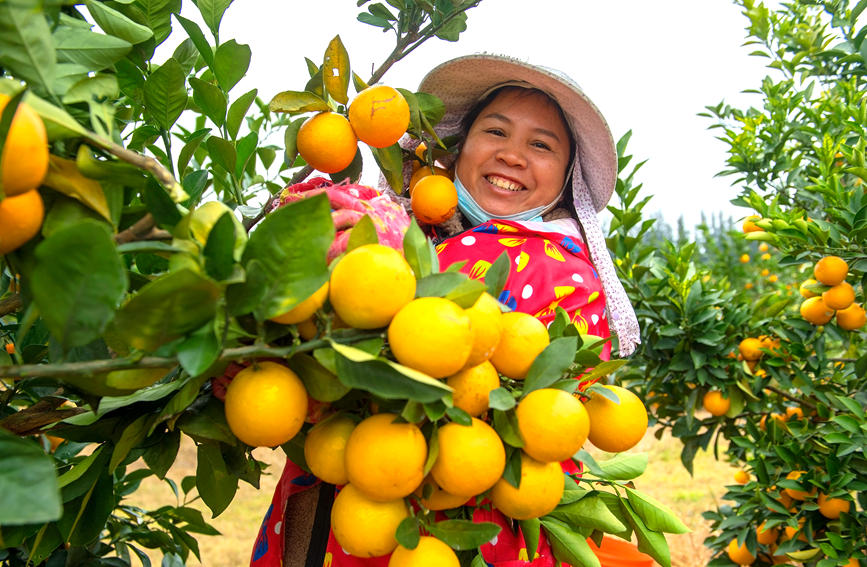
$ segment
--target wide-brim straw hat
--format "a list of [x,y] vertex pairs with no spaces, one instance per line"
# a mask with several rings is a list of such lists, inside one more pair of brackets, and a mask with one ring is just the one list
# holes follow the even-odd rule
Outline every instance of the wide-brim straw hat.
[[542,90],[552,98],[563,110],[576,143],[576,158],[573,164],[573,198],[578,198],[578,193],[586,189],[597,212],[604,209],[614,190],[617,177],[617,155],[612,134],[606,121],[596,106],[574,80],[559,71],[527,63],[511,57],[489,54],[475,54],[456,58],[443,63],[431,70],[421,81],[418,90],[438,96],[445,105],[446,112],[436,131],[446,134],[460,133],[461,123],[467,112],[489,92],[500,85],[519,85]]

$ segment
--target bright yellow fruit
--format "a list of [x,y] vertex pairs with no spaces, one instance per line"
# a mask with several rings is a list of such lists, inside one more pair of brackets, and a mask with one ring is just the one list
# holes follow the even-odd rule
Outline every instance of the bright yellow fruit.
[[258,361],[238,373],[228,386],[225,398],[225,415],[229,426],[234,435],[243,442],[254,447],[273,447],[288,442],[300,431],[307,413],[308,399],[306,391],[300,378],[289,368],[272,361]]
[[335,538],[342,548],[352,555],[358,557],[378,557],[392,552],[398,545],[395,534],[400,522],[410,515],[405,502],[402,498],[381,502],[372,500],[350,483],[343,487],[335,498],[331,513],[331,528]]
[[411,268],[400,252],[381,244],[367,244],[351,250],[336,264],[331,274],[329,298],[333,307],[339,318],[349,326],[361,329],[372,329],[386,326],[400,309],[414,298],[416,287],[416,280]]
[[814,325],[823,325],[827,323],[834,317],[835,311],[827,307],[824,303],[821,297],[817,296],[806,299],[802,302],[799,311],[802,318]]
[[405,305],[396,313],[389,326],[387,335],[391,349],[397,361],[404,365],[425,373],[435,378],[444,378],[456,373],[463,368],[470,353],[472,345],[472,332],[470,318],[460,306],[450,300],[439,297],[423,297],[412,300]]
[[[450,509],[461,506],[467,502],[470,497],[458,495],[454,495],[443,490],[436,482],[431,475],[428,475],[415,493],[422,505],[429,510],[438,511]],[[427,486],[431,486],[430,495],[426,498],[424,495]]]
[[394,88],[384,85],[375,85],[367,88],[358,93],[349,106],[349,121],[358,139],[373,147],[382,148],[395,144],[407,130],[410,120],[410,109],[408,103],[402,94]]
[[491,501],[495,507],[507,516],[519,520],[537,518],[549,513],[557,506],[562,496],[565,483],[565,476],[559,463],[555,462],[545,463],[540,463],[522,452],[521,457],[521,476],[519,487],[515,488],[504,479],[500,479],[494,486],[490,494]]
[[0,202],[0,255],[4,255],[18,248],[39,233],[44,216],[44,206],[42,198],[37,190],[33,190],[11,197],[7,197]]
[[422,483],[424,476],[424,466],[427,456],[427,444],[421,431],[415,424],[395,421],[400,417],[389,413],[380,413],[367,418],[357,425],[348,439],[345,449],[345,462],[349,482],[369,498],[379,501],[386,501],[404,497],[410,494]]
[[499,343],[502,331],[502,325],[501,321],[502,313],[498,301],[486,292],[481,294],[474,304],[465,311],[470,318],[473,335],[472,349],[465,367],[476,366],[484,361],[489,360]]
[[472,424],[467,426],[456,423],[449,423],[437,430],[438,442],[438,455],[430,474],[439,486],[448,493],[469,497],[479,494],[492,487],[501,476],[505,468],[505,448],[499,436],[491,426],[476,418],[472,418]]
[[305,121],[299,129],[297,135],[296,146],[300,155],[312,168],[325,173],[337,173],[347,168],[352,162],[357,152],[357,138],[348,120],[342,115],[332,112],[320,112]]
[[411,550],[399,545],[389,558],[388,567],[459,567],[460,563],[454,551],[447,545],[441,541],[431,536],[421,536],[418,545]]
[[853,286],[845,281],[830,288],[822,293],[822,300],[829,309],[840,310],[848,308],[855,301],[855,294]]
[[328,295],[328,281],[315,292],[293,308],[284,314],[271,318],[272,321],[282,324],[297,324],[309,319],[324,303]]
[[305,440],[304,449],[305,460],[311,472],[318,478],[330,484],[341,485],[348,483],[349,479],[346,469],[345,460],[345,451],[347,442],[356,425],[355,421],[344,415],[329,418],[315,425],[308,433]]
[[[18,106],[7,133],[0,162],[0,178],[5,196],[10,197],[36,189],[42,182],[48,170],[49,155],[46,129],[39,115],[28,104],[21,102]],[[5,94],[0,94],[0,115],[11,98]]]
[[847,308],[836,312],[836,320],[837,324],[841,329],[848,330],[854,330],[863,327],[867,321],[867,312],[861,305],[854,303]]
[[453,389],[453,400],[454,406],[465,411],[473,417],[478,417],[488,409],[490,392],[500,386],[499,376],[496,370],[488,360],[479,364],[461,371],[447,379],[447,385]]
[[531,457],[540,462],[559,462],[570,458],[582,447],[588,436],[590,428],[589,414],[578,398],[562,390],[550,388],[543,388],[531,392],[521,400],[516,409],[518,427],[524,442],[523,450]]
[[613,385],[601,385],[616,395],[619,399],[619,404],[599,394],[591,394],[589,399],[584,405],[590,417],[590,432],[588,438],[592,444],[604,451],[611,452],[621,452],[630,449],[639,443],[643,437],[647,429],[648,420],[646,408],[640,399],[632,392],[624,388]]
[[510,378],[517,380],[524,379],[535,358],[547,347],[550,341],[547,329],[543,323],[531,315],[524,313],[513,311],[501,315],[502,332],[500,340],[490,360],[500,373]]

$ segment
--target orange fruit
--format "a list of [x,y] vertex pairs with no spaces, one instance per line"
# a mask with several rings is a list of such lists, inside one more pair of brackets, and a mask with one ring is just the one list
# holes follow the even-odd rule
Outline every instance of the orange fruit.
[[848,272],[848,265],[842,258],[835,256],[825,256],[818,261],[814,267],[814,277],[817,281],[829,286],[835,286],[843,282]]
[[382,502],[372,500],[351,484],[346,484],[335,497],[331,513],[331,529],[336,540],[347,553],[357,557],[378,557],[392,552],[398,545],[395,535],[400,522],[410,515],[405,501],[401,498]]
[[713,390],[706,393],[703,398],[703,408],[714,416],[723,416],[728,412],[731,406],[731,400],[723,396],[722,392],[717,390]]
[[431,476],[442,489],[450,494],[471,497],[482,493],[490,488],[500,479],[506,464],[505,449],[500,437],[490,425],[476,418],[472,418],[471,425],[467,426],[452,422],[440,427],[437,432],[438,442],[438,452],[436,460],[431,470]]
[[801,283],[799,287],[799,292],[804,299],[817,296],[818,294],[811,290],[807,287],[818,283],[814,278],[809,278]]
[[428,224],[439,224],[452,217],[456,211],[458,202],[457,191],[453,182],[446,177],[438,175],[428,175],[416,183],[411,193],[411,206],[413,214],[419,221]]
[[761,270],[760,275],[763,277],[767,277],[770,273],[769,269],[765,268],[766,269]]
[[[41,118],[27,103],[21,102],[17,108],[4,141],[2,158],[0,158],[0,179],[5,196],[10,197],[34,190],[41,184],[48,170],[49,160],[48,144],[46,130]],[[0,94],[0,113],[2,113],[11,98],[5,94]]]
[[766,528],[766,522],[762,522],[756,530],[756,538],[759,543],[765,545],[772,545],[777,542],[779,535],[779,528]]
[[518,428],[524,443],[523,451],[539,462],[560,462],[570,458],[582,447],[588,436],[590,428],[589,414],[577,397],[562,390],[550,388],[542,388],[529,393],[520,401],[516,409]]
[[489,361],[483,361],[482,363],[472,367],[464,369],[448,378],[446,384],[454,390],[452,394],[454,406],[467,412],[470,416],[478,417],[488,409],[490,392],[500,386],[499,376],[496,370]]
[[738,545],[736,538],[731,541],[727,547],[727,553],[731,561],[738,565],[750,565],[755,562],[756,557],[750,553],[746,546],[746,543]]
[[44,206],[43,201],[38,191],[33,190],[11,197],[7,197],[0,201],[0,255],[4,255],[16,249],[34,237],[40,230],[44,216]]
[[[422,484],[415,492],[423,506],[429,510],[438,511],[456,508],[466,503],[470,497],[458,495],[454,495],[443,490],[436,482],[430,474],[424,480]],[[431,486],[430,495],[427,497],[424,496],[426,486]]]
[[761,219],[761,216],[753,215],[746,218],[743,223],[742,227],[743,233],[758,232],[763,231],[763,229],[756,225],[754,221]]
[[[304,341],[309,341],[315,338],[319,335],[319,330],[313,317],[311,317],[296,324],[299,334]],[[333,328],[337,328],[335,325]]]
[[797,539],[803,541],[808,541],[806,534],[802,531],[805,523],[805,517],[798,518],[798,526],[794,527],[789,525],[784,526],[784,530],[782,536],[782,541],[787,541],[793,539],[797,534]]
[[755,285],[751,282],[747,282],[744,284],[744,288],[747,289],[752,289],[754,286]]
[[8,343],[4,346],[6,354],[13,355],[15,352],[15,347],[14,343]]
[[420,297],[409,302],[397,312],[389,325],[387,334],[392,353],[399,363],[425,373],[434,378],[443,378],[455,374],[464,367],[472,347],[472,332],[470,318],[461,307],[452,301],[441,297]]
[[801,305],[799,310],[802,318],[814,325],[822,325],[826,324],[834,317],[835,311],[827,307],[824,303],[821,297],[816,296],[806,299]]
[[416,285],[415,275],[401,253],[394,249],[380,244],[369,244],[353,249],[337,262],[330,277],[329,299],[337,315],[349,326],[362,329],[372,329],[386,326],[400,309],[415,297]]
[[298,152],[305,161],[313,168],[324,173],[337,173],[347,168],[352,162],[357,152],[357,139],[352,127],[347,119],[342,115],[332,112],[319,112],[304,122],[298,131],[296,144]]
[[761,252],[767,252],[769,249],[769,245],[765,242],[763,242],[759,244],[758,249]]
[[615,402],[600,394],[592,393],[584,405],[590,419],[590,431],[588,437],[591,443],[603,451],[612,452],[621,452],[632,448],[640,442],[647,430],[648,418],[646,409],[642,401],[632,392],[624,388],[613,385],[601,385],[611,391],[619,398],[619,402]]
[[540,463],[522,452],[520,457],[521,461],[521,476],[518,489],[514,487],[504,479],[497,481],[490,493],[490,498],[493,505],[505,515],[514,519],[523,520],[541,517],[549,513],[557,506],[562,496],[565,483],[565,477],[561,466],[558,462]]
[[749,254],[745,254],[747,253],[741,255],[740,260],[741,263],[747,263],[750,261],[750,257]]
[[328,282],[326,281],[318,290],[285,313],[281,315],[273,317],[269,320],[282,324],[298,324],[310,318],[314,312],[321,308],[328,296]]
[[421,536],[417,546],[411,550],[399,545],[389,558],[388,567],[460,567],[460,563],[454,551],[447,545],[441,541],[431,536]]
[[747,484],[750,479],[749,473],[743,470],[737,470],[734,474],[734,480],[739,484]]
[[473,337],[471,352],[466,363],[466,367],[476,366],[485,361],[489,360],[499,343],[502,332],[502,314],[499,302],[486,292],[481,294],[474,304],[465,311],[470,318]]
[[863,307],[856,303],[854,303],[846,308],[836,312],[836,323],[841,329],[848,330],[854,330],[863,327],[867,321],[867,313]]
[[822,493],[819,493],[817,501],[820,513],[826,518],[835,520],[839,518],[842,513],[848,513],[851,505],[850,501],[839,498],[830,498],[826,495]]
[[400,417],[389,413],[380,413],[367,418],[357,425],[347,440],[345,448],[345,464],[349,482],[371,499],[378,501],[387,501],[407,496],[419,487],[424,479],[424,466],[427,456],[427,444],[421,431],[415,424],[395,421]]
[[429,166],[422,166],[415,170],[410,179],[408,186],[408,190],[411,195],[416,185],[420,180],[430,176],[437,176],[444,177],[449,180],[452,181],[452,176],[450,171],[444,168],[434,165],[433,172]]
[[358,139],[375,148],[383,148],[395,144],[407,130],[410,120],[410,111],[409,104],[401,93],[392,87],[384,85],[375,85],[367,88],[358,93],[349,106],[348,117],[353,130]]
[[503,313],[501,317],[502,331],[500,340],[490,359],[492,363],[501,374],[516,380],[523,380],[536,357],[548,346],[550,340],[547,329],[543,323],[531,315],[524,313],[513,311],[507,313]]
[[786,408],[786,412],[785,413],[786,417],[786,421],[797,419],[802,419],[804,416],[803,410],[799,407],[790,406]]
[[[784,493],[794,500],[802,501],[812,496],[816,493],[816,489],[814,486],[809,493],[807,491],[788,488],[783,489]],[[796,480],[806,473],[804,471],[792,471],[787,474],[786,478],[792,480]]]
[[830,288],[822,293],[822,299],[826,306],[831,309],[838,310],[846,309],[854,302],[855,298],[854,288],[849,283],[845,281]]
[[301,380],[291,369],[272,361],[258,361],[240,371],[228,385],[225,397],[225,416],[230,429],[237,438],[246,444],[255,447],[274,447],[290,441],[300,430],[307,414],[308,400],[306,391]]
[[749,337],[744,339],[739,343],[738,350],[744,360],[751,361],[757,360],[762,357],[763,353],[760,349],[764,346],[759,338]]
[[[765,261],[770,260],[771,256],[769,253],[765,252],[760,257],[760,259]],[[761,246],[760,249],[761,251]]]
[[345,459],[345,449],[349,438],[357,423],[346,415],[339,415],[318,423],[312,427],[305,438],[304,449],[305,459],[309,469],[316,477],[328,483],[338,485],[346,484],[349,480],[346,470]]
[[774,283],[778,281],[778,276],[775,274],[770,274],[772,275],[768,276],[768,280],[770,283]]

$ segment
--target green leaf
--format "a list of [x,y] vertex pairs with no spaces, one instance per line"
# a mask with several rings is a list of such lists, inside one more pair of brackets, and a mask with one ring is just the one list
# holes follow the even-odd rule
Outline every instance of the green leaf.
[[59,486],[52,457],[45,453],[40,445],[29,439],[19,438],[0,427],[0,455],[4,455],[0,462],[0,524],[8,526],[51,522],[61,518],[62,510]]
[[317,359],[310,355],[301,353],[294,356],[287,361],[288,365],[301,379],[308,394],[314,399],[321,402],[333,402],[338,400],[348,393],[350,388],[341,383],[337,376],[322,365]]
[[511,264],[508,254],[504,251],[490,266],[484,276],[484,280],[488,293],[495,298],[499,297],[504,287],[509,275]]
[[364,215],[350,231],[349,238],[347,242],[346,251],[347,252],[364,245],[371,244],[379,244],[377,232],[373,222],[369,215]]
[[163,276],[143,286],[117,313],[113,327],[118,336],[130,346],[139,350],[152,351],[160,346],[202,326],[206,322],[214,317],[220,292],[219,287],[210,279],[189,269],[183,269]]
[[441,272],[439,273],[433,273],[418,279],[417,283],[416,294],[417,297],[443,297],[450,293],[469,278],[464,274],[459,272]]
[[203,250],[206,272],[213,278],[218,281],[226,280],[233,274],[235,265],[234,254],[236,239],[236,231],[235,218],[231,212],[225,212],[213,226],[208,234],[207,240]]
[[250,64],[251,56],[251,48],[247,45],[239,44],[234,40],[231,40],[218,46],[215,53],[214,62],[212,69],[217,80],[224,92],[228,93],[246,74]]
[[274,96],[269,104],[269,110],[273,112],[284,113],[315,112],[331,110],[327,102],[317,95],[311,92],[305,91],[283,91]]
[[84,67],[89,71],[100,71],[110,67],[125,56],[132,47],[130,43],[118,37],[96,33],[88,30],[60,27],[54,32],[54,41],[59,62],[66,62],[75,63]]
[[215,38],[219,38],[219,30],[222,19],[226,11],[231,4],[233,0],[195,0],[195,3],[198,7],[204,21],[211,31]]
[[523,396],[537,389],[544,388],[559,380],[572,364],[577,348],[577,337],[563,337],[553,340],[537,357],[532,364],[524,381]]
[[215,517],[222,513],[232,501],[237,490],[238,484],[238,479],[229,473],[218,443],[203,443],[198,446],[197,458],[196,486],[200,496]]
[[148,467],[159,479],[163,480],[176,459],[179,452],[181,435],[179,429],[167,431],[165,435],[161,436],[158,442],[149,445],[143,454],[142,457]]
[[122,13],[110,7],[103,2],[94,0],[85,0],[85,4],[90,14],[102,30],[111,35],[122,39],[133,45],[143,42],[153,37],[153,32],[147,27],[135,22]]
[[399,144],[396,143],[392,145],[384,148],[370,148],[376,162],[392,189],[398,194],[403,193],[403,155]]
[[366,391],[386,399],[408,399],[423,403],[434,402],[452,391],[442,382],[417,371],[383,358],[380,358],[353,347],[332,342],[332,348],[339,354],[336,358],[337,376],[345,386]]
[[214,65],[214,53],[213,49],[196,23],[181,16],[176,13],[175,17],[179,21],[198,51],[211,69]]
[[108,474],[101,474],[83,497],[65,504],[63,517],[57,522],[57,526],[63,536],[64,540],[75,546],[80,546],[90,544],[99,537],[114,507],[113,477]]
[[97,74],[93,76],[85,78],[72,85],[62,98],[63,104],[73,104],[78,102],[91,103],[95,100],[104,98],[109,99],[113,99],[117,97],[119,93],[119,89],[117,79],[115,75],[103,74]]
[[217,165],[230,174],[234,174],[237,155],[235,144],[227,140],[217,136],[210,136],[205,143],[213,163]]
[[222,346],[214,331],[213,324],[207,324],[180,343],[176,348],[179,363],[190,376],[197,377],[205,373],[216,362],[220,355]]
[[629,502],[636,513],[640,516],[647,528],[654,531],[678,534],[687,533],[691,530],[684,525],[669,508],[647,495],[638,492],[633,489],[626,488],[627,495]]
[[202,174],[207,172],[192,172],[188,177],[186,174],[190,160],[202,142],[209,133],[210,129],[203,129],[193,133],[187,138],[187,142],[179,153],[177,163],[178,177],[183,179],[184,188],[189,194],[190,192],[187,187],[188,178],[196,174]]
[[324,56],[324,61],[322,69],[323,76],[323,80],[326,90],[331,97],[339,103],[345,105],[348,101],[348,87],[350,79],[350,74],[349,55],[338,34],[331,41],[326,49]]
[[518,448],[523,447],[524,444],[517,426],[517,419],[513,411],[507,411],[493,410],[493,426],[504,442],[510,446]]
[[[285,147],[284,154],[284,164],[290,167],[294,164],[298,155],[297,146],[297,135],[300,128],[307,119],[302,117],[295,120],[288,124],[286,127],[284,135],[284,143]],[[355,154],[358,155],[359,151]]]
[[252,260],[258,261],[265,275],[265,293],[256,310],[257,317],[262,320],[285,313],[319,289],[328,277],[326,255],[335,233],[328,200],[325,195],[318,195],[282,207],[270,213],[251,234],[242,261],[245,266]]
[[123,12],[139,23],[148,26],[154,33],[154,41],[157,46],[167,39],[171,33],[171,14],[178,15],[181,10],[181,0],[136,0]]
[[601,567],[601,563],[595,555],[583,535],[574,531],[566,524],[558,520],[546,516],[541,521],[552,547],[554,554],[558,561],[565,562],[574,565],[580,565],[586,567]]
[[250,106],[255,99],[258,93],[258,89],[253,89],[239,97],[230,106],[226,123],[228,133],[231,139],[236,139],[238,135],[243,120]]
[[234,444],[238,442],[236,438],[232,433],[226,421],[223,403],[213,397],[203,408],[195,412],[189,411],[184,413],[176,424],[183,432],[199,442],[208,441],[216,441],[228,444]]
[[466,278],[462,281],[445,295],[445,298],[450,300],[465,309],[473,306],[479,298],[487,289],[484,283],[478,280]]
[[426,525],[426,529],[435,537],[439,539],[455,550],[467,550],[477,548],[489,542],[498,535],[501,529],[499,525],[492,522],[480,522],[476,523],[470,520],[445,520]]
[[619,533],[625,530],[626,526],[611,512],[603,499],[597,495],[589,495],[572,503],[558,506],[549,516],[558,519],[571,526],[579,526],[603,531],[609,533]]
[[663,534],[649,529],[643,522],[641,518],[632,508],[628,503],[623,503],[622,506],[627,512],[627,517],[631,524],[638,541],[638,546],[639,550],[649,555],[659,563],[663,567],[671,567],[670,551]]
[[193,90],[193,100],[206,116],[212,120],[216,126],[221,128],[226,122],[227,101],[224,93],[219,87],[195,77],[190,77],[189,82]]
[[120,437],[113,448],[108,470],[112,474],[120,463],[124,461],[132,449],[138,446],[146,437],[151,423],[156,417],[146,414],[140,416],[127,426],[124,429]]
[[[591,472],[595,475],[608,480],[622,481],[635,479],[643,474],[646,469],[648,462],[648,457],[646,453],[619,453],[605,461],[592,461],[592,467]],[[579,455],[579,460],[584,462],[582,457],[587,454],[583,450]]]
[[4,2],[0,4],[0,65],[5,71],[18,79],[23,80],[32,88],[43,95],[51,94],[56,72],[56,53],[49,25],[41,10],[34,10],[27,3]]
[[515,399],[509,391],[501,386],[489,392],[489,408],[494,410],[507,411],[515,407],[517,403]]
[[36,303],[48,328],[64,350],[88,344],[100,336],[114,315],[117,306],[123,298],[127,285],[126,271],[106,224],[92,220],[86,219],[57,231],[39,245],[36,250],[36,260],[31,277],[32,291]]
[[415,549],[420,541],[420,526],[418,520],[414,515],[403,519],[396,530],[395,537],[400,545],[407,549]]
[[520,529],[525,542],[528,558],[534,558],[536,555],[541,533],[541,521],[537,518],[527,520],[523,520],[519,521]]
[[414,219],[413,218],[405,234],[403,243],[404,255],[418,280],[435,273],[439,273],[439,264],[435,249],[432,244],[426,237]]
[[146,115],[164,130],[169,130],[186,107],[188,97],[185,85],[185,77],[183,69],[177,61],[170,58],[147,78],[144,87],[144,102]]

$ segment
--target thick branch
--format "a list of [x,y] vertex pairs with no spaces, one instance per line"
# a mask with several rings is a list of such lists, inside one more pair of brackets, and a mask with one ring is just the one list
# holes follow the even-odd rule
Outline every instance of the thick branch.
[[0,427],[5,429],[17,435],[28,435],[37,433],[44,427],[62,420],[87,411],[83,408],[76,408],[58,409],[66,400],[52,395],[41,399],[31,406],[8,416],[0,420]]
[[148,213],[131,226],[115,235],[114,239],[117,244],[122,244],[135,241],[150,240],[164,240],[172,238],[171,233],[157,228],[153,216]]

